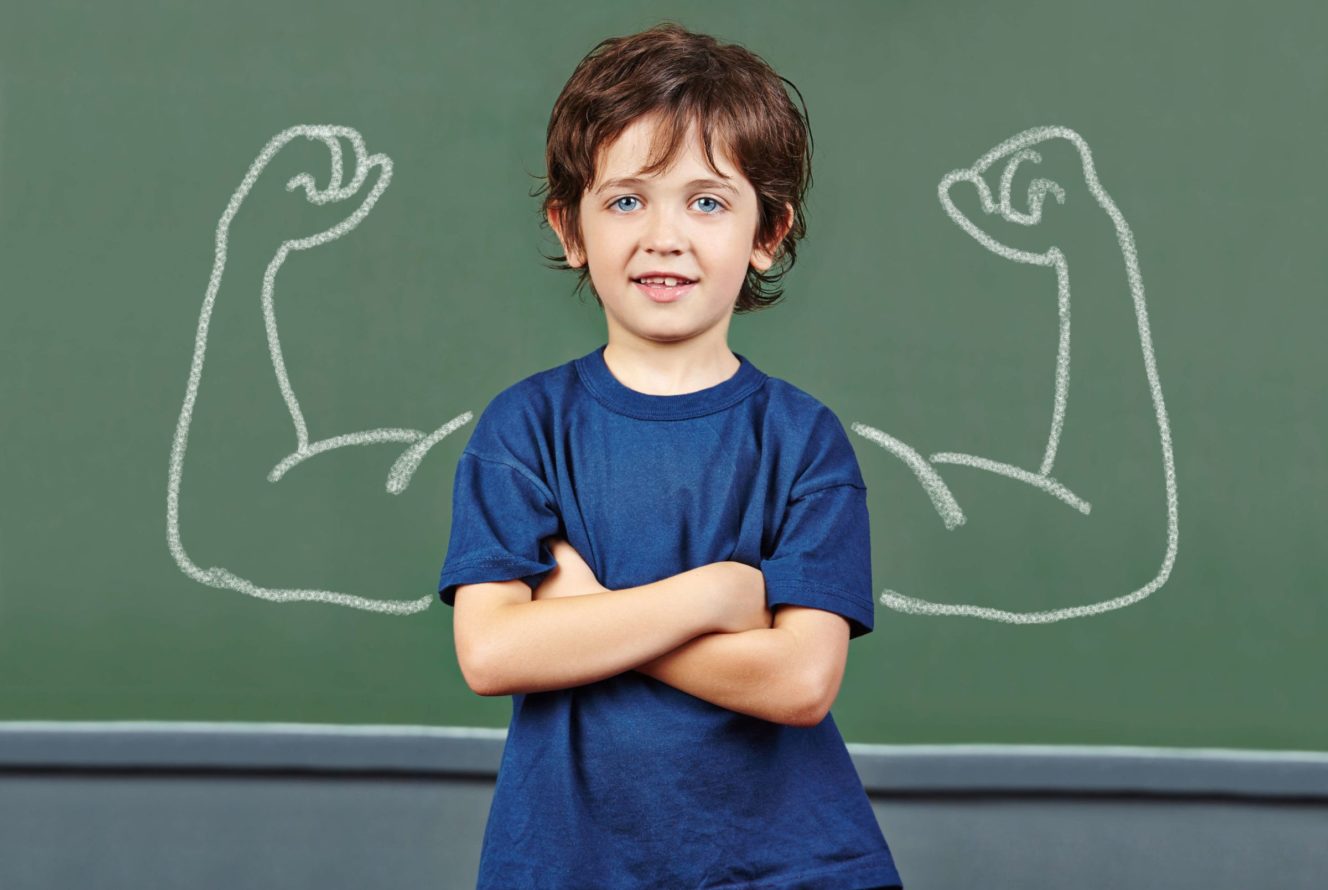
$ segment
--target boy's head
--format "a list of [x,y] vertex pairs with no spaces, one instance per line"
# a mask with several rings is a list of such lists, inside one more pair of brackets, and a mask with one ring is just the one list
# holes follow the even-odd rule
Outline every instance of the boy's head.
[[[602,41],[580,62],[555,103],[549,122],[546,152],[548,192],[541,209],[565,249],[558,269],[580,268],[578,290],[588,279],[597,301],[611,316],[658,324],[693,325],[733,314],[761,309],[776,302],[783,292],[770,289],[796,261],[796,244],[804,235],[803,199],[810,184],[811,135],[805,114],[800,115],[784,90],[786,81],[750,51],[666,22],[638,34]],[[697,283],[673,303],[654,303],[632,279],[652,271],[675,272]],[[780,258],[787,262],[777,273],[768,272]],[[697,179],[715,180],[719,183],[693,184]],[[638,181],[612,184],[623,177]]]

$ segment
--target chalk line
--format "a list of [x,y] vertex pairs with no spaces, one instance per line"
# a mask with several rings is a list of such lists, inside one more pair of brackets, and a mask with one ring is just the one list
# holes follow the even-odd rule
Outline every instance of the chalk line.
[[[1027,213],[1018,211],[1011,203],[1011,183],[1021,163],[1041,163],[1041,156],[1031,146],[1057,138],[1066,140],[1078,151],[1088,191],[1112,220],[1127,272],[1147,378],[1160,437],[1167,507],[1167,548],[1154,579],[1130,593],[1086,605],[1041,611],[1020,611],[931,601],[886,589],[879,600],[890,608],[913,614],[974,617],[1016,624],[1046,623],[1100,614],[1136,603],[1162,586],[1170,575],[1178,548],[1178,503],[1171,435],[1151,341],[1143,286],[1133,234],[1123,216],[1097,178],[1089,146],[1079,134],[1063,126],[1031,127],[994,147],[970,167],[951,171],[938,184],[938,197],[949,218],[987,249],[1014,262],[1051,267],[1056,273],[1059,327],[1054,396],[1050,430],[1041,465],[1035,472],[989,458],[953,452],[932,453],[931,464],[957,464],[991,472],[1034,486],[1088,516],[1091,504],[1051,476],[1065,415],[1069,382],[1070,344],[1070,303],[1069,264],[1061,250],[1054,246],[1042,253],[1019,250],[1000,243],[967,218],[950,200],[950,187],[963,180],[976,186],[984,214],[997,214],[1007,222],[1030,226],[1039,223],[1048,193],[1063,205],[1067,195],[1060,185],[1044,177],[1031,180],[1026,193]],[[964,522],[958,504],[934,470],[922,463],[916,452],[867,424],[853,423],[850,429],[901,457],[923,484],[948,530]],[[1006,161],[999,180],[999,201],[994,201],[983,174],[1000,158]]]
[[[394,615],[412,614],[428,608],[437,598],[432,594],[412,600],[378,600],[346,593],[316,589],[263,587],[220,566],[203,569],[191,560],[182,545],[179,524],[179,501],[184,457],[206,351],[209,324],[226,261],[229,230],[234,217],[268,163],[287,144],[298,137],[321,141],[329,150],[331,171],[327,188],[319,189],[312,174],[300,173],[286,183],[287,192],[301,187],[308,202],[319,205],[351,199],[361,190],[371,169],[380,169],[380,175],[353,213],[337,224],[314,235],[284,241],[266,267],[262,289],[262,304],[267,338],[276,379],[296,432],[297,449],[277,462],[266,478],[275,483],[296,465],[319,454],[342,447],[400,442],[411,446],[395,460],[387,476],[386,491],[394,495],[403,492],[429,448],[474,417],[470,411],[461,414],[430,433],[401,428],[373,429],[310,442],[307,426],[287,374],[280,345],[275,312],[274,292],[276,276],[289,254],[336,240],[355,228],[366,217],[392,178],[392,161],[382,153],[367,155],[361,134],[349,127],[330,125],[296,125],[283,130],[266,144],[229,200],[216,228],[214,261],[197,328],[190,374],[170,454],[167,502],[167,542],[175,562],[186,575],[203,584],[277,602],[316,601]],[[349,141],[355,152],[355,172],[345,185],[340,138]]]

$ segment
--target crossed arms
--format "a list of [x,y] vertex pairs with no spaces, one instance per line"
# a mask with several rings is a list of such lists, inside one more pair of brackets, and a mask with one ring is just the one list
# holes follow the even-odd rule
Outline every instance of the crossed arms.
[[764,581],[758,569],[735,562],[713,563],[648,584],[616,591],[605,590],[569,543],[558,541],[551,548],[559,565],[534,592],[522,580],[464,585],[456,590],[454,626],[458,659],[469,688],[482,695],[504,695],[564,688],[593,682],[633,669],[715,705],[774,722],[806,727],[822,722],[839,690],[847,655],[849,625],[840,614],[784,604],[772,615],[764,605]]

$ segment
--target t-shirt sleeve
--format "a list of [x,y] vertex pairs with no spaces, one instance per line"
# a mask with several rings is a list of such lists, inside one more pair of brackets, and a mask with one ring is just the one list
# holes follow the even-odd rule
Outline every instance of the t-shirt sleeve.
[[871,584],[869,520],[865,489],[846,483],[810,492],[789,503],[774,552],[760,565],[765,581],[768,607],[784,604],[807,606],[840,614],[850,621],[850,639],[872,632],[874,624],[873,594]]
[[840,614],[850,621],[850,639],[872,632],[874,625],[874,600],[872,584],[870,527],[865,488],[853,448],[837,418],[826,408],[812,427],[801,472],[792,487],[772,550],[759,566],[765,578],[768,607],[784,604],[812,607]]
[[534,590],[557,564],[545,542],[546,538],[565,535],[555,499],[545,484],[534,477],[525,468],[465,451],[458,461],[454,483],[450,538],[439,580],[439,596],[446,605],[454,606],[457,585],[521,579]]

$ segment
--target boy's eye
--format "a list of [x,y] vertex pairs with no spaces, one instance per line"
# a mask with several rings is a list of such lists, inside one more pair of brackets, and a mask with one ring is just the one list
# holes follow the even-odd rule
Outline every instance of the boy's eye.
[[[707,215],[716,215],[718,211],[724,209],[721,201],[709,196],[702,196],[692,203],[704,201],[714,205],[714,209],[705,211]],[[635,202],[639,200],[634,196],[623,196],[612,202],[612,207],[619,210],[629,210],[633,207],[624,207],[622,202]]]

